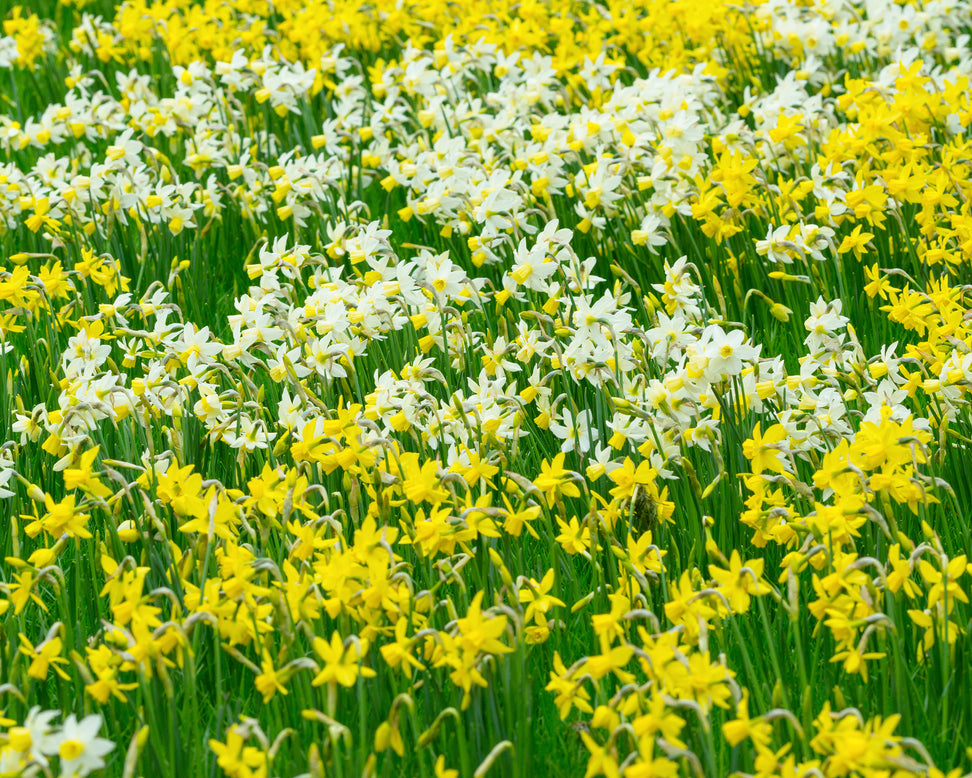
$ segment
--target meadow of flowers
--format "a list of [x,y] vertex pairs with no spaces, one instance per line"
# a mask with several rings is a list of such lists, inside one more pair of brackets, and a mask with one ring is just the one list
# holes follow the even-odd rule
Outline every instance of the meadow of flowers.
[[972,370],[972,5],[966,0],[520,0],[26,0],[0,7],[0,776],[486,777],[838,776],[957,778],[972,771]]

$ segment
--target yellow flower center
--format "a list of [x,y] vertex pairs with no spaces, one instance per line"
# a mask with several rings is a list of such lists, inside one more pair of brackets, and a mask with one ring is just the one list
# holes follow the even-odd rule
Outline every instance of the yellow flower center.
[[84,752],[84,746],[79,740],[64,740],[59,747],[59,755],[61,759],[68,760],[76,759]]

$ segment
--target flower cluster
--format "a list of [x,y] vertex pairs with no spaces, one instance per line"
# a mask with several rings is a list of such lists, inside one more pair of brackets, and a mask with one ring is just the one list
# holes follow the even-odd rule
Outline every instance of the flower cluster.
[[0,737],[0,768],[4,775],[59,775],[63,778],[81,778],[105,766],[105,756],[115,748],[113,742],[97,736],[103,722],[101,715],[93,714],[79,720],[71,713],[59,727],[54,721],[60,714],[55,710],[43,711],[36,706],[30,709],[22,723],[6,720],[1,723],[7,730]]
[[41,0],[6,11],[0,36],[0,503],[7,526],[0,541],[0,775],[221,775],[243,777],[404,774],[452,778],[509,775],[957,778],[972,767],[969,691],[972,468],[972,210],[972,27],[968,0],[814,0],[454,3],[329,0]]

